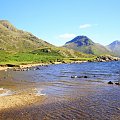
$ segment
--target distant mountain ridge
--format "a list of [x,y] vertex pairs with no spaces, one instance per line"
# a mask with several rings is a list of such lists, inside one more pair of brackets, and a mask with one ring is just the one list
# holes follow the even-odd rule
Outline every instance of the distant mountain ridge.
[[95,43],[89,38],[86,36],[78,36],[76,37],[70,41],[66,42],[64,46],[65,47],[67,48],[76,50],[84,53],[96,55],[111,54],[113,54],[107,49],[105,49],[107,48],[99,44]]
[[114,41],[110,44],[106,46],[106,47],[116,55],[120,57],[120,40],[115,40],[117,41]]

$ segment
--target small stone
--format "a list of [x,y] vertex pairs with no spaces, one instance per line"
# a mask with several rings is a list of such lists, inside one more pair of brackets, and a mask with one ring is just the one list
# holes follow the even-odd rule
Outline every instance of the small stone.
[[120,85],[120,83],[118,82],[114,84],[119,85]]
[[84,76],[84,78],[88,78],[88,76]]
[[113,84],[113,82],[109,81],[108,84]]

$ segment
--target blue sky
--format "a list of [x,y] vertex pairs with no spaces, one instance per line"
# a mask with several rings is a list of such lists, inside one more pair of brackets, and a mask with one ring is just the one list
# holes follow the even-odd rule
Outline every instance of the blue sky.
[[92,39],[94,42],[99,43],[103,45],[107,45],[115,40],[120,40],[120,0],[0,0],[1,7],[0,8],[0,19],[5,19],[9,21],[18,28],[32,33],[38,37],[51,43],[55,45],[60,46],[62,45],[73,38],[78,35],[85,35]]

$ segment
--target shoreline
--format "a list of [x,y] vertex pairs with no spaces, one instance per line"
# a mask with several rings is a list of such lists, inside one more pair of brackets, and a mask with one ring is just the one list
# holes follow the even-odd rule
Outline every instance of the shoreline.
[[3,71],[7,71],[9,69],[17,69],[15,70],[20,69],[29,68],[33,67],[42,66],[46,66],[54,64],[56,65],[59,64],[66,64],[79,63],[84,63],[89,61],[74,61],[72,62],[65,62],[67,63],[61,62],[47,63],[34,63],[26,64],[22,64],[16,67],[17,66],[14,67],[14,64],[10,64],[13,65],[13,67],[0,66],[0,71],[5,70]]
[[64,64],[77,63],[92,62],[109,62],[116,61],[120,61],[120,58],[119,57],[115,57],[108,55],[106,56],[99,56],[92,60],[76,60],[72,59],[71,61],[71,59],[65,60],[59,62],[55,62],[43,63],[22,63],[19,65],[17,65],[13,63],[14,64],[10,64],[8,63],[7,65],[7,63],[4,65],[0,65],[0,71],[3,70],[7,71],[7,69],[12,69],[16,68],[14,69],[18,68],[21,69],[34,67],[41,66],[49,65],[54,64]]

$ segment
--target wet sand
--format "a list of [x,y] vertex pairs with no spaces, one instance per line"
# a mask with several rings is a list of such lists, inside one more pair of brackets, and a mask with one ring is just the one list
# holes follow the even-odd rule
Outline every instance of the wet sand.
[[18,109],[22,107],[26,107],[29,106],[38,102],[41,103],[46,99],[46,98],[47,97],[42,94],[37,94],[37,89],[36,91],[35,83],[34,83],[23,81],[12,80],[9,75],[8,79],[6,76],[6,79],[0,80],[0,111],[3,111],[11,109],[16,109],[16,108]]
[[39,102],[43,101],[44,97],[42,96],[37,96],[31,93],[21,93],[23,94],[12,95],[4,96],[0,97],[0,111],[12,108],[13,110],[13,108],[17,108],[27,106],[37,102],[41,103]]

